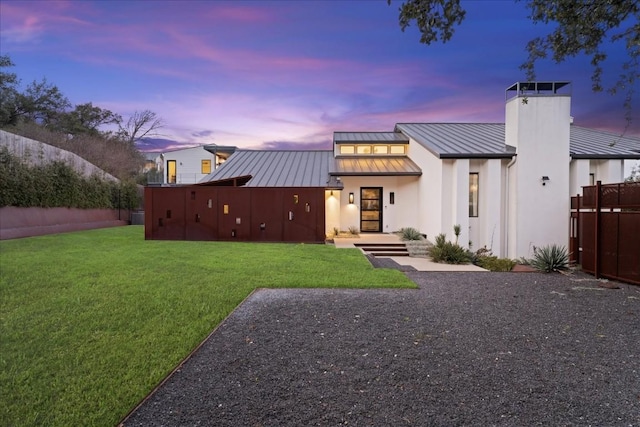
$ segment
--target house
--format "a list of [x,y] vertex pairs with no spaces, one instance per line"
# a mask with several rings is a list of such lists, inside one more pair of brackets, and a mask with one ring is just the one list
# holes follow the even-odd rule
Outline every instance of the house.
[[148,172],[152,170],[162,171],[163,166],[163,161],[162,154],[158,152],[146,152],[144,154],[145,162],[143,168],[143,172]]
[[[505,90],[506,110],[505,123],[399,123],[389,132],[334,132],[333,149],[326,151],[284,151],[236,150],[228,157],[224,166],[212,171],[190,190],[193,198],[205,186],[231,185],[247,189],[309,189],[322,194],[324,203],[321,234],[331,235],[334,229],[345,230],[353,226],[364,232],[393,232],[405,227],[414,227],[432,239],[441,232],[452,237],[454,225],[461,225],[460,244],[474,248],[487,247],[496,255],[513,258],[532,255],[533,248],[555,243],[567,245],[569,234],[570,196],[580,192],[581,187],[599,181],[606,183],[623,181],[623,160],[640,158],[640,138],[622,136],[572,125],[570,82],[517,82]],[[288,207],[278,205],[273,209],[283,210],[277,221],[294,222],[297,218]],[[214,240],[229,237],[211,228],[206,238]],[[152,229],[147,238],[155,238]],[[261,210],[272,209],[267,204]],[[185,225],[191,220],[185,215]]]
[[233,153],[236,147],[229,147],[219,146],[215,144],[208,144],[199,146],[168,151],[161,154],[162,160],[162,168],[165,172],[163,182],[163,184],[194,184],[198,182],[217,168]]

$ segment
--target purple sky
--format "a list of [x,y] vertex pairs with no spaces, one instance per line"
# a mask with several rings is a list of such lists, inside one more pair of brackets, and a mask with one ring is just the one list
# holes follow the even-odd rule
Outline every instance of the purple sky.
[[[148,109],[157,113],[165,122],[161,137],[172,142],[172,146],[212,143],[250,148],[330,148],[333,131],[391,131],[396,122],[504,122],[504,88],[525,77],[518,67],[526,58],[525,43],[535,36],[545,34],[548,27],[530,24],[525,1],[463,1],[468,15],[449,43],[424,46],[415,28],[402,32],[398,26],[398,0],[387,6],[386,0],[354,1],[17,1],[2,0],[0,4],[0,53],[9,55],[23,84],[45,77],[76,104],[89,102],[127,117],[133,112]],[[538,80],[572,80],[572,114],[577,125],[622,132],[625,124],[622,96],[591,93],[589,58],[580,57],[559,65],[546,61],[538,64]],[[615,79],[625,51],[612,49],[604,80]],[[640,135],[640,118],[634,122],[627,135]],[[635,112],[640,111],[638,90],[634,104]]]

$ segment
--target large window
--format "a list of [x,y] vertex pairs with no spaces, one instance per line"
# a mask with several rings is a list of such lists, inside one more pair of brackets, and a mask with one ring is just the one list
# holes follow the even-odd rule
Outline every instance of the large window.
[[204,174],[210,174],[211,172],[211,160],[206,159],[201,161],[201,173]]
[[470,173],[469,176],[469,217],[478,217],[478,197],[479,177],[479,173]]

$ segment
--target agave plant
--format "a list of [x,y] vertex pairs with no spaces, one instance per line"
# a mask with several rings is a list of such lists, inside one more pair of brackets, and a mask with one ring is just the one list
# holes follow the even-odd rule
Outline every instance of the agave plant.
[[402,241],[407,241],[422,240],[423,238],[422,234],[416,229],[411,227],[405,227],[407,228],[402,228],[400,231],[400,236]]
[[535,268],[542,271],[547,272],[557,271],[558,270],[567,268],[569,260],[569,256],[566,247],[554,244],[538,248],[534,248],[534,257],[531,261],[531,265]]

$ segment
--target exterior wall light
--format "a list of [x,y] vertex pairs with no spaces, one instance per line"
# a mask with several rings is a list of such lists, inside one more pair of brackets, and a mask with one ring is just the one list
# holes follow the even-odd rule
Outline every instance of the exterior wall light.
[[351,192],[349,194],[349,204],[353,204],[354,202],[354,194],[355,193]]
[[541,181],[542,181],[542,185],[545,186],[548,180],[549,182],[550,178],[547,176],[542,176]]

